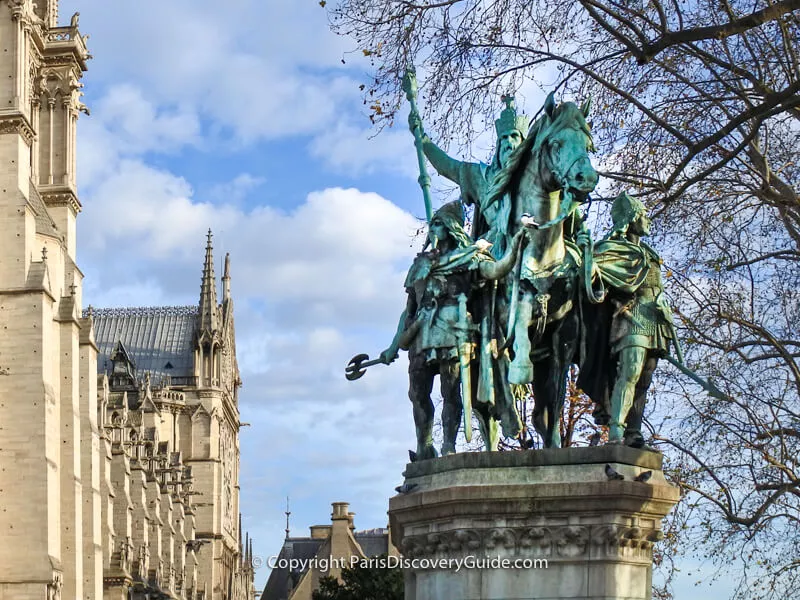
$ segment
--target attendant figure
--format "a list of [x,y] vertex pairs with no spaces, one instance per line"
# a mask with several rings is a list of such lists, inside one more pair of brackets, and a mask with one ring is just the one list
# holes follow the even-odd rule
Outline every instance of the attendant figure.
[[[477,392],[482,376],[472,377],[479,342],[483,345],[481,318],[491,318],[490,314],[478,317],[479,307],[476,298],[486,281],[505,277],[513,266],[524,234],[522,230],[513,238],[509,250],[501,260],[495,261],[485,241],[473,242],[464,230],[464,216],[461,202],[450,202],[436,211],[430,223],[425,248],[415,259],[404,282],[408,296],[407,305],[399,320],[397,332],[389,347],[380,354],[386,364],[393,362],[402,348],[409,351],[409,397],[412,403],[417,437],[416,461],[437,457],[432,438],[434,410],[431,395],[434,377],[439,374],[444,403],[442,411],[443,438],[442,455],[454,453],[456,439],[462,416],[462,402],[471,407],[473,399],[480,400],[485,396]],[[483,439],[489,450],[497,450],[497,421],[503,421],[505,433],[516,435],[521,425],[513,401],[507,402],[504,394],[498,401],[476,401],[475,406]]]
[[646,397],[658,359],[669,355],[670,344],[677,344],[671,309],[666,301],[660,268],[661,262],[658,252],[640,239],[650,234],[650,221],[642,202],[623,193],[615,199],[611,211],[613,227],[605,239],[595,245],[594,256],[596,271],[608,289],[608,296],[602,306],[585,315],[591,343],[587,353],[595,355],[582,367],[578,385],[597,402],[596,421],[609,425],[609,443],[645,447],[641,429]]

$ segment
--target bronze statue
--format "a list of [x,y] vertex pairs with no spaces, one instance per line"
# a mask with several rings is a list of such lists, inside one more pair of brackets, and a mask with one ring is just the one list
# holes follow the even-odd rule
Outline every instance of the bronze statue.
[[[451,202],[440,208],[430,222],[425,248],[415,259],[408,273],[405,284],[408,295],[407,306],[400,318],[397,332],[389,347],[381,353],[381,360],[387,364],[395,360],[401,348],[409,351],[409,397],[412,403],[417,437],[416,460],[436,457],[432,436],[434,410],[431,393],[434,377],[439,374],[444,403],[442,411],[443,438],[442,455],[454,453],[457,434],[463,413],[467,440],[471,437],[471,407],[478,388],[480,376],[472,377],[481,329],[476,313],[476,292],[489,280],[496,280],[506,275],[514,264],[524,231],[515,236],[507,253],[501,260],[495,261],[486,242],[474,243],[464,230],[463,210],[460,202]],[[501,402],[492,405],[488,402],[476,401],[475,406],[481,432],[488,450],[497,449],[497,421],[519,423],[513,403]],[[515,411],[513,416],[499,414],[504,411]]]
[[[412,105],[408,123],[414,135],[429,228],[425,246],[412,265],[405,281],[408,300],[392,343],[375,361],[363,354],[355,356],[346,369],[347,379],[359,379],[370,365],[392,363],[401,348],[409,351],[409,396],[412,402],[417,436],[416,460],[436,457],[432,436],[434,407],[430,397],[434,378],[439,374],[442,394],[443,455],[453,453],[462,414],[466,439],[470,441],[473,402],[487,451],[498,448],[498,424],[506,437],[516,437],[522,428],[511,388],[531,385],[534,398],[533,423],[546,448],[561,446],[560,421],[565,399],[567,372],[571,364],[580,364],[579,386],[596,402],[595,420],[610,427],[610,442],[646,448],[641,430],[646,395],[659,359],[665,359],[715,397],[723,393],[683,365],[671,312],[665,299],[658,253],[642,241],[651,226],[643,203],[623,193],[615,199],[611,211],[613,230],[595,246],[579,212],[600,178],[589,157],[594,148],[587,116],[591,104],[557,103],[550,93],[538,119],[530,128],[528,118],[517,114],[512,97],[505,97],[506,107],[495,124],[498,143],[490,166],[451,158],[425,135],[416,105],[416,81],[410,69],[402,84]],[[465,232],[462,203],[449,203],[432,214],[425,156],[440,174],[459,184],[465,204],[475,204],[473,228],[477,242]],[[675,347],[676,358],[670,357],[670,345]]]
[[591,349],[593,354],[582,367],[578,385],[588,393],[598,405],[596,416],[598,422],[609,425],[609,442],[639,447],[645,446],[641,426],[646,394],[659,358],[668,358],[671,343],[679,350],[670,308],[665,298],[658,253],[640,239],[650,234],[650,222],[643,203],[623,193],[614,200],[611,211],[613,226],[606,238],[595,245],[594,256],[596,270],[609,292],[602,308],[585,314],[587,328],[594,328]]
[[[452,158],[436,145],[424,131],[421,135],[422,149],[425,155],[439,174],[459,185],[464,205],[475,205],[475,212],[473,216],[472,235],[474,239],[483,238],[492,244],[492,254],[499,259],[506,252],[510,238],[511,200],[507,194],[500,195],[487,202],[487,197],[496,173],[505,165],[510,155],[526,137],[531,118],[517,113],[513,96],[504,96],[505,108],[495,122],[497,141],[493,158],[490,164],[462,161]],[[409,123],[412,131],[421,130],[421,122],[418,114],[412,110],[409,117]]]

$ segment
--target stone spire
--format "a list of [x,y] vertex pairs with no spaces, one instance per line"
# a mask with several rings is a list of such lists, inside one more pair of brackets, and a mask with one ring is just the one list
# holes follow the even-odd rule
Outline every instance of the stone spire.
[[207,243],[202,277],[199,307],[199,315],[200,319],[198,324],[199,332],[205,332],[212,333],[218,330],[218,313],[216,279],[215,278],[213,257],[212,234],[210,228],[207,235]]
[[225,257],[224,266],[224,270],[222,279],[223,287],[223,303],[229,302],[231,298],[230,279],[230,254],[226,253]]
[[240,511],[239,515],[238,530],[238,534],[239,552],[241,556],[243,553],[242,530],[242,515]]

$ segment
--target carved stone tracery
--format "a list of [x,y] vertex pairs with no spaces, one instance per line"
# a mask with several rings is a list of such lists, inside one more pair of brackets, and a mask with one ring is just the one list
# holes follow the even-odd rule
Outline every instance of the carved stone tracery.
[[0,117],[0,134],[6,134],[15,133],[20,135],[28,146],[32,144],[36,136],[34,131],[27,119],[21,115]]
[[61,600],[61,593],[63,585],[63,574],[60,572],[54,572],[53,575],[52,582],[47,585],[47,594],[48,600]]
[[619,553],[620,549],[629,548],[650,552],[655,542],[664,538],[661,529],[645,530],[638,527],[627,527],[614,524],[592,525],[575,525],[554,524],[545,526],[524,526],[489,528],[485,529],[473,528],[431,532],[405,537],[401,543],[401,551],[408,558],[431,557],[438,554],[484,554],[491,555],[505,550],[509,554],[555,559],[570,559],[588,555],[591,545],[611,553]]

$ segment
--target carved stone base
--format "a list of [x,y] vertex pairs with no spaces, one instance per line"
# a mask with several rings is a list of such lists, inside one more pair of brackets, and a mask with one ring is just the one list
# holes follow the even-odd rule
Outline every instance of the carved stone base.
[[[464,453],[407,465],[405,482],[413,491],[391,498],[389,512],[393,543],[405,558],[406,600],[427,600],[457,598],[461,600],[553,600],[568,599],[599,600],[642,600],[651,598],[652,545],[662,538],[661,521],[680,498],[678,489],[664,481],[659,454],[618,446],[493,453]],[[625,479],[611,481],[604,471],[607,463]],[[632,480],[647,470],[653,473],[646,483]]]

